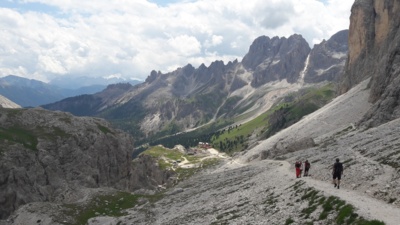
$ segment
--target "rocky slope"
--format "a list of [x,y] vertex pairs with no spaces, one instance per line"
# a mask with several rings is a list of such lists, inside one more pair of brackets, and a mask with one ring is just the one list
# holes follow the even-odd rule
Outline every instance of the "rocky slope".
[[17,104],[13,102],[7,98],[1,95],[0,96],[0,107],[7,108],[20,108],[22,107]]
[[[298,123],[261,142],[254,148],[229,160],[222,166],[214,170],[207,171],[181,183],[176,187],[166,192],[165,197],[155,203],[148,202],[128,210],[126,216],[118,217],[97,217],[90,220],[90,225],[106,224],[261,224],[354,224],[368,220],[380,224],[397,225],[400,211],[399,187],[400,177],[398,129],[400,125],[400,118],[372,129],[355,126],[365,112],[374,106],[368,101],[370,91],[368,84],[369,80],[365,80],[321,109],[309,115]],[[331,184],[332,164],[336,158],[340,158],[344,165],[345,170],[340,190],[336,189]],[[308,159],[312,164],[310,177],[295,178],[294,161]],[[312,144],[303,144],[312,138]]]
[[[42,106],[47,109],[67,111],[76,115],[99,116],[108,119],[121,128],[139,137],[138,129],[144,137],[156,134],[162,136],[194,128],[200,125],[220,119],[229,119],[243,115],[256,115],[266,111],[267,107],[272,105],[273,100],[289,92],[295,91],[304,86],[327,81],[335,81],[342,70],[347,55],[347,31],[341,31],[330,39],[316,46],[311,50],[304,38],[296,34],[286,38],[275,37],[271,38],[264,36],[257,38],[252,44],[241,62],[236,60],[226,64],[221,61],[215,61],[207,67],[203,64],[196,68],[189,64],[172,72],[164,74],[153,70],[144,83],[130,88],[121,85],[108,88],[104,91],[97,94],[66,99],[56,103]],[[119,93],[111,98],[107,97],[111,89],[120,89]]]
[[318,44],[313,47],[306,62],[306,67],[304,73],[304,83],[316,83],[328,80],[331,81],[338,81],[340,75],[343,69],[347,58],[348,48],[348,30],[344,30],[339,32],[332,36],[329,40],[325,41],[325,40]]
[[[32,202],[61,202],[66,203],[78,201],[85,197],[88,190],[105,187],[114,188],[121,190],[133,190],[145,187],[149,189],[154,188],[159,184],[166,183],[170,175],[166,172],[160,170],[152,159],[138,159],[138,163],[147,165],[146,167],[132,164],[133,141],[131,136],[119,130],[112,128],[109,123],[102,119],[83,117],[75,117],[68,113],[47,111],[42,109],[8,109],[0,108],[0,214],[0,218],[4,219],[20,206]],[[148,179],[148,173],[158,175]]]

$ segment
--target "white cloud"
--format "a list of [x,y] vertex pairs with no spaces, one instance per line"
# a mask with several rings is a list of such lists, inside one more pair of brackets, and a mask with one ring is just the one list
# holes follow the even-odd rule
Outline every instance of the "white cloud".
[[204,44],[205,47],[207,48],[219,45],[220,44],[223,42],[223,36],[219,35],[212,35],[211,38],[206,40]]
[[[295,33],[301,34],[312,45],[328,38],[339,30],[348,28],[350,12],[352,1],[344,0],[328,0],[323,2],[316,0],[245,0],[209,0],[183,1],[160,6],[145,0],[120,0],[115,3],[108,0],[85,1],[79,0],[21,0],[12,8],[0,8],[0,35],[2,39],[0,46],[0,76],[13,74],[46,81],[55,76],[66,75],[108,76],[118,74],[125,78],[132,77],[144,79],[152,69],[167,72],[190,63],[195,67],[203,63],[207,65],[216,60],[230,61],[242,58],[255,38],[262,35],[273,36],[289,36]],[[53,11],[46,13],[46,9],[33,11],[29,11],[29,5],[38,3],[42,6],[51,6]],[[17,10],[21,6],[25,10]]]
[[177,53],[180,55],[185,56],[189,56],[197,54],[199,54],[201,50],[201,45],[197,39],[195,37],[186,35],[181,35],[167,39],[167,43],[172,47],[172,51]]

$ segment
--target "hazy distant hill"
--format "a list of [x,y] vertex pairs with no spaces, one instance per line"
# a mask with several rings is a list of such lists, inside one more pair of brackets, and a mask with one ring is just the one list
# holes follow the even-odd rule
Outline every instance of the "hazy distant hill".
[[[138,84],[143,82],[142,81],[136,80],[129,80],[127,79],[114,77],[114,78],[92,77],[82,76],[78,77],[64,76],[58,76],[53,79],[48,83],[50,84],[64,89],[71,90],[75,90],[84,89],[90,87],[102,87],[103,90],[107,85],[119,83],[129,83],[133,85],[134,85]],[[84,93],[87,94],[91,94],[89,93]]]
[[[45,83],[37,80],[25,78],[13,75],[11,75],[0,78],[0,94],[23,107],[33,107],[58,101],[68,97],[77,96],[85,94],[93,94],[101,91],[106,88],[108,84],[102,79],[96,84],[96,78],[82,78],[76,79],[76,83],[71,84],[67,82],[75,79],[67,78],[61,78],[57,79],[58,82]],[[107,80],[107,82],[113,82],[117,80]],[[131,81],[135,84],[140,81]],[[87,80],[84,83],[82,79]],[[61,84],[59,86],[55,84]]]
[[43,82],[31,79],[28,79],[12,75],[0,78],[0,94],[23,107],[36,106],[52,102],[57,101],[66,97],[62,94],[62,90],[60,88],[49,85]]

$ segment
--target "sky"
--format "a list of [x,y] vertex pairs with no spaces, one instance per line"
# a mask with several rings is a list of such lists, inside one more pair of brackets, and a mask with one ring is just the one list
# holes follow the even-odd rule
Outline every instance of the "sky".
[[214,60],[223,60],[225,64],[236,59],[240,61],[248,51],[251,44],[258,37],[263,35],[271,37],[288,37],[293,34],[301,34],[311,46],[329,38],[338,31],[349,28],[350,11],[353,0],[173,0],[0,0],[0,78],[10,74],[46,82],[60,76],[119,77],[126,79],[145,80],[152,70],[160,71],[164,73],[171,72],[190,63],[196,68],[203,63],[208,67]]

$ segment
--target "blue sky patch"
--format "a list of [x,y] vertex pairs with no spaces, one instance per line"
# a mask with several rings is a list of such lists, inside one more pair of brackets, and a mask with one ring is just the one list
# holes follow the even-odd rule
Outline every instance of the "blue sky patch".
[[20,12],[30,12],[28,11],[35,12],[44,13],[56,16],[60,16],[60,12],[59,8],[52,6],[40,3],[25,3],[10,1],[0,1],[0,7],[3,8],[10,8]]

